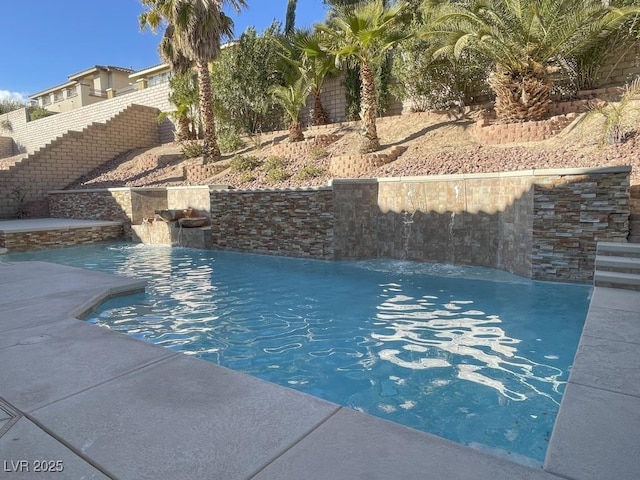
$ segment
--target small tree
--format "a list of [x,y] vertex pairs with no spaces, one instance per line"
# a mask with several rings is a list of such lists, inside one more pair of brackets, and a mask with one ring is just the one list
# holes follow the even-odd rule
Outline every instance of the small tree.
[[375,79],[375,70],[386,58],[386,54],[402,40],[410,36],[409,32],[400,32],[397,23],[404,8],[405,3],[398,3],[386,9],[381,0],[359,3],[354,8],[347,7],[337,8],[331,24],[319,25],[318,29],[326,35],[327,40],[323,47],[336,57],[337,64],[347,61],[355,62],[360,66],[361,92],[361,105],[360,116],[362,123],[360,153],[376,152],[380,147],[376,126],[377,109]]
[[177,121],[179,126],[177,136],[177,141],[194,140],[198,137],[199,128],[201,124],[199,116],[199,96],[197,79],[197,75],[190,70],[183,73],[172,76],[169,82],[172,92],[169,97],[169,101],[176,107],[175,111],[169,114]]
[[459,2],[450,2],[443,5],[428,33],[440,37],[445,44],[437,53],[459,58],[465,50],[472,50],[489,59],[496,65],[488,81],[496,96],[495,110],[499,118],[505,121],[520,121],[543,119],[547,114],[552,82],[550,78],[550,63],[578,56],[619,28],[630,15],[634,15],[640,11],[637,7],[611,8],[608,1],[596,0],[466,0]]
[[305,140],[300,121],[300,113],[305,104],[309,92],[309,88],[303,75],[299,75],[297,79],[288,86],[283,86],[279,85],[271,87],[270,92],[277,103],[282,107],[290,121],[289,126],[289,142],[295,142]]
[[273,97],[268,93],[271,86],[285,84],[284,78],[279,68],[282,59],[278,53],[277,39],[280,38],[280,25],[274,22],[262,35],[258,35],[254,27],[249,27],[241,36],[237,43],[223,50],[221,57],[211,65],[211,80],[216,87],[212,92],[216,111],[222,122],[233,127],[236,131],[251,134],[266,130],[276,129],[281,126],[282,111],[278,104],[274,106]]

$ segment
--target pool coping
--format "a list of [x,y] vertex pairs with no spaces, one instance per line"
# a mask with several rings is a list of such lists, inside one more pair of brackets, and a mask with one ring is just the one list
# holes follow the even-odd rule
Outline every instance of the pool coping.
[[[253,478],[257,479],[386,478],[428,478],[477,479],[570,479],[637,478],[640,471],[640,457],[633,451],[640,442],[640,375],[633,366],[640,365],[640,292],[595,287],[577,354],[554,429],[543,468],[534,469],[288,389],[75,319],[110,296],[140,290],[143,285],[137,280],[43,262],[2,262],[0,257],[0,468],[20,479],[19,465],[33,469],[37,460],[63,461],[64,469],[52,478]],[[24,292],[30,292],[29,302],[23,302]]]

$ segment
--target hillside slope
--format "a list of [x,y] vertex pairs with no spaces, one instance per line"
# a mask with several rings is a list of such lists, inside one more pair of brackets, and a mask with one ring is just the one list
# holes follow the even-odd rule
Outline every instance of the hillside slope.
[[[599,144],[597,140],[598,127],[584,123],[567,127],[560,135],[545,141],[493,146],[483,146],[477,142],[473,133],[475,123],[472,117],[455,118],[440,114],[421,114],[387,118],[380,122],[378,127],[381,143],[386,151],[397,144],[408,148],[396,161],[364,172],[360,177],[383,177],[509,171],[532,169],[629,165],[633,167],[631,184],[640,184],[640,141],[634,136],[624,144],[612,146]],[[246,139],[244,147],[235,154],[254,156],[263,161],[277,156],[289,178],[278,181],[270,181],[264,164],[249,174],[227,170],[212,176],[202,183],[211,184],[222,184],[244,189],[265,188],[283,188],[326,185],[330,179],[329,166],[332,156],[356,154],[358,139],[357,125],[352,124],[337,124],[304,132],[310,140],[318,135],[336,134],[340,138],[325,148],[308,148],[305,153],[282,155],[282,147],[271,147],[275,141],[281,145],[287,140],[284,132],[264,134],[257,138]],[[143,151],[133,151],[109,162],[73,184],[68,188],[87,188],[129,186],[157,186],[188,185],[183,176],[183,166],[201,163],[200,159],[183,160],[180,156],[180,144],[167,144]],[[313,165],[315,177],[301,174],[303,167]],[[234,154],[228,154],[221,160],[220,165],[229,166]]]

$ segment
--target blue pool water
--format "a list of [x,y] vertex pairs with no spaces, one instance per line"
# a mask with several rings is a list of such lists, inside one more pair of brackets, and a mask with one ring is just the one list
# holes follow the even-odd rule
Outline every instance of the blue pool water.
[[123,243],[5,255],[6,260],[44,260],[146,279],[150,282],[145,293],[108,300],[86,320],[94,323],[359,410],[459,442],[528,463],[542,462],[586,314],[591,287],[537,282],[494,270],[382,260],[329,262],[201,250],[135,245]]

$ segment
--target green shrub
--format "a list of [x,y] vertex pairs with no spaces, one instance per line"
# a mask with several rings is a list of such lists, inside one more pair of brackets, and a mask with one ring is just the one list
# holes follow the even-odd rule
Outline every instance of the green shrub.
[[262,162],[258,158],[254,156],[247,156],[237,155],[233,157],[230,163],[230,167],[232,171],[237,172],[249,172],[256,169],[260,166]]
[[306,180],[319,177],[325,174],[325,170],[321,168],[317,167],[313,165],[307,165],[301,169],[296,176],[297,179],[302,180]]
[[182,157],[187,159],[192,158],[196,158],[202,156],[203,152],[203,145],[196,141],[187,141],[182,143],[181,147],[181,153]]
[[55,112],[52,112],[40,107],[33,107],[33,108],[29,110],[29,121],[33,121],[50,116],[55,114]]
[[256,180],[256,178],[251,171],[246,171],[241,175],[240,180],[241,183],[247,183]]
[[268,171],[276,169],[284,169],[285,165],[285,161],[284,158],[275,156],[271,156],[265,161],[264,166],[265,170]]
[[315,146],[311,147],[309,152],[311,157],[316,160],[322,158],[327,157],[328,153],[323,147],[319,146]]
[[234,130],[230,129],[220,129],[218,136],[218,143],[219,147],[223,153],[228,153],[233,152],[239,149],[244,146],[244,142]]
[[267,181],[270,183],[276,183],[287,179],[291,176],[282,168],[274,168],[267,171]]

